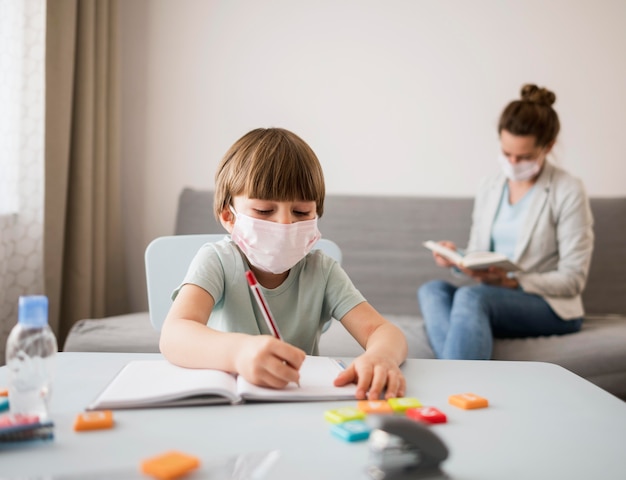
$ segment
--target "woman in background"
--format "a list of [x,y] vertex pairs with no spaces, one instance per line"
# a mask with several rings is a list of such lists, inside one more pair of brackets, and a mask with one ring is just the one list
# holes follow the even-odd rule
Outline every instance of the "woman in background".
[[[581,295],[586,283],[593,247],[592,216],[587,195],[581,181],[548,161],[547,156],[555,144],[560,128],[558,116],[553,107],[556,97],[553,92],[535,85],[524,85],[521,91],[521,99],[510,102],[502,112],[498,127],[501,150],[498,160],[502,172],[481,182],[474,206],[468,251],[493,251],[504,254],[524,270],[513,273],[494,267],[483,270],[461,269],[434,252],[434,260],[441,267],[455,267],[476,281],[473,285],[458,287],[443,281],[428,282],[418,290],[418,298],[430,343],[437,358],[456,359],[491,359],[494,337],[521,337],[572,333],[580,330],[584,313]],[[447,247],[457,249],[452,241],[440,241]]]

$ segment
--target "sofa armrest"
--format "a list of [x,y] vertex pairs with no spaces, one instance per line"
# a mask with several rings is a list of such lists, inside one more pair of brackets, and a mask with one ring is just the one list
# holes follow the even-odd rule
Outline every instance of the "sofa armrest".
[[150,323],[148,312],[140,312],[129,314],[109,317],[102,319],[84,319],[74,324],[67,337],[62,350],[66,352],[88,351],[111,352],[126,352],[159,353],[159,332],[153,329]]

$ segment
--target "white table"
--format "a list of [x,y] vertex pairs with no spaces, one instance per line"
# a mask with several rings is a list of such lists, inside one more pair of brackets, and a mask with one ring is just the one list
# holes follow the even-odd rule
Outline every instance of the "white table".
[[[241,405],[114,411],[115,429],[80,433],[72,431],[74,418],[105,386],[125,363],[133,359],[161,358],[158,354],[95,353],[59,353],[50,414],[55,424],[55,440],[51,443],[0,450],[0,474],[2,478],[90,478],[145,478],[137,472],[141,460],[174,449],[200,457],[203,466],[190,479],[208,478],[208,471],[237,455],[279,450],[280,456],[267,477],[273,479],[362,479],[368,460],[368,442],[346,443],[332,436],[323,417],[324,410],[357,403],[338,402]],[[450,479],[621,479],[626,478],[626,403],[561,367],[547,363],[480,361],[408,360],[403,368],[408,382],[407,396],[418,397],[424,405],[435,406],[448,415],[448,423],[431,427],[449,447],[451,455],[441,466]],[[490,399],[488,409],[464,411],[447,404],[449,394],[472,392]],[[6,385],[6,367],[0,367],[0,386]]]

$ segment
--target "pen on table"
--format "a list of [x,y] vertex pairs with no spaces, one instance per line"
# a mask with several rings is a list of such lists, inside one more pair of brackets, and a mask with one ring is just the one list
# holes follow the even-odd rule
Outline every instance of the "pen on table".
[[[270,331],[274,337],[280,340],[283,340],[282,336],[275,321],[264,296],[262,291],[260,289],[254,273],[250,270],[246,270],[245,273],[249,286],[260,309],[263,317]],[[300,387],[299,381],[295,383]]]

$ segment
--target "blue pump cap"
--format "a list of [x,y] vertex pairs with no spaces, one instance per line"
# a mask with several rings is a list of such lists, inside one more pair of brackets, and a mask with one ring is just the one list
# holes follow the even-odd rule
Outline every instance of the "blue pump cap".
[[19,296],[18,323],[31,327],[45,327],[48,323],[48,296],[40,295]]

